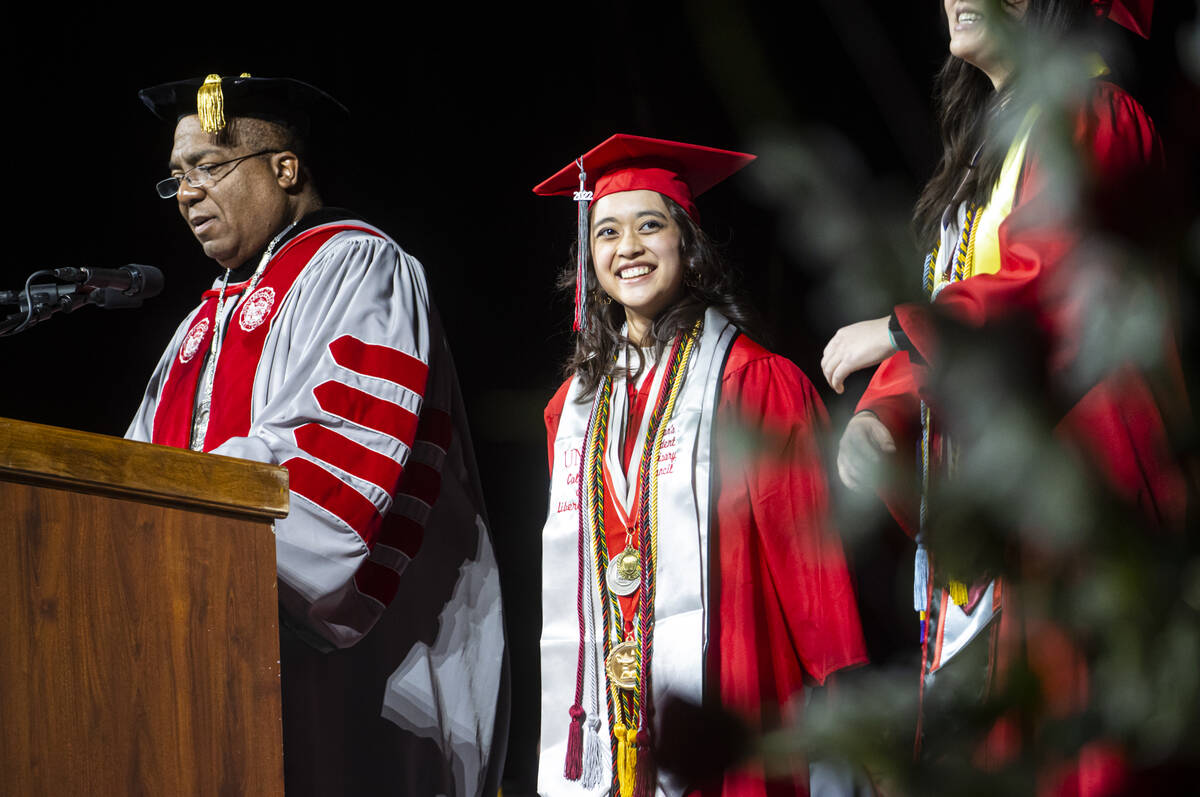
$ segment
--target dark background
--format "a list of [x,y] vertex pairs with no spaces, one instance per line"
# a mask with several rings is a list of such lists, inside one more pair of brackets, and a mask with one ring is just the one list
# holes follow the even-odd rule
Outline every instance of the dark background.
[[[847,204],[861,230],[899,229],[938,152],[929,99],[930,80],[946,53],[939,4],[822,0],[795,4],[705,2],[512,5],[479,13],[461,6],[386,14],[343,8],[262,13],[207,6],[171,18],[115,19],[113,13],[47,16],[8,32],[3,100],[9,144],[3,166],[9,218],[0,289],[15,290],[36,268],[155,264],[167,274],[164,293],[139,310],[107,312],[89,308],[0,341],[0,416],[110,434],[123,434],[164,344],[218,272],[178,217],[175,202],[158,200],[152,185],[165,175],[172,130],[144,110],[135,93],[147,85],[210,73],[295,76],[324,88],[352,109],[353,122],[335,174],[317,175],[327,202],[356,209],[423,262],[453,348],[470,418],[504,586],[514,674],[514,709],[508,775],[511,793],[532,782],[537,732],[537,642],[539,630],[539,541],[547,488],[542,408],[561,380],[560,365],[570,343],[570,304],[552,288],[574,234],[574,208],[570,200],[536,198],[529,188],[616,131],[753,151],[764,142],[787,142],[818,173],[785,198],[760,188],[781,164],[764,158],[698,202],[706,230],[724,246],[764,319],[771,347],[793,359],[821,388],[837,428],[849,414],[866,377],[851,380],[845,397],[835,396],[819,377],[819,351],[839,325],[888,312],[889,297],[871,285],[851,286],[852,302],[830,300],[843,267],[837,246],[812,245],[811,219],[830,201]],[[1176,56],[1194,4],[1160,2],[1152,41],[1146,44],[1112,25],[1117,78],[1140,98],[1158,123],[1173,164],[1195,164],[1195,97],[1180,75]],[[864,518],[852,549],[874,661],[906,663],[914,653],[905,541],[877,514]],[[914,243],[910,257],[881,267],[916,290],[920,261]]]

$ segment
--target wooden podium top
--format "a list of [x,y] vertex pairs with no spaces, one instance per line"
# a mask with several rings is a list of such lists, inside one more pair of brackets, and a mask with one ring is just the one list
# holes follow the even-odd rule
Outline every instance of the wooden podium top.
[[0,418],[0,473],[13,481],[58,486],[81,491],[264,518],[284,517],[288,514],[289,486],[287,470],[282,467],[72,430]]

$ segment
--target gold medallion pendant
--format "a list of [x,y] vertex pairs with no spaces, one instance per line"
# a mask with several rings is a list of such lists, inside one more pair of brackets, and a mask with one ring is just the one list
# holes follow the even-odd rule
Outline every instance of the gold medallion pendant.
[[610,682],[619,688],[625,690],[635,690],[638,683],[638,652],[635,643],[631,641],[626,641],[618,644],[612,648],[606,659],[605,666]]
[[640,564],[638,551],[631,546],[627,546],[622,552],[610,561],[606,575],[606,581],[609,589],[614,593],[621,596],[628,596],[637,590],[640,584]]

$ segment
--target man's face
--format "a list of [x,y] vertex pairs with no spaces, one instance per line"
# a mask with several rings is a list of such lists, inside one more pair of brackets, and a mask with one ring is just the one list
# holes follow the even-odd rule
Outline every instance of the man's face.
[[[275,233],[288,222],[288,197],[277,171],[279,155],[264,154],[215,170],[213,177],[206,185],[196,188],[182,180],[177,197],[180,212],[207,255],[226,268],[236,268],[263,249]],[[213,135],[203,132],[197,115],[183,117],[177,124],[169,166],[171,175],[181,175],[195,166],[220,163],[255,152],[250,146],[242,143],[220,144]]]

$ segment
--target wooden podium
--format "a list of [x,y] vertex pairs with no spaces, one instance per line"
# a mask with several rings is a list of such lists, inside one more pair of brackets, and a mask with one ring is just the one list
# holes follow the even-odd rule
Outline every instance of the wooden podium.
[[288,513],[288,485],[286,469],[0,418],[0,792],[16,795],[282,795],[283,785],[278,619],[272,519]]

